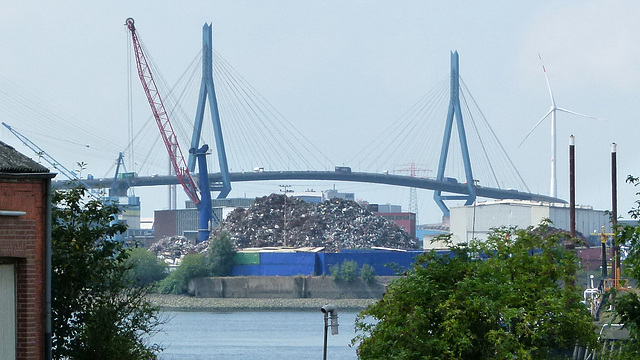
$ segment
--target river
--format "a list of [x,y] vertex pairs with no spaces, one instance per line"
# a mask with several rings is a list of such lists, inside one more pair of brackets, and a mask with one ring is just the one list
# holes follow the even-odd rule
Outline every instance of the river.
[[[271,360],[306,359],[322,359],[323,351],[323,338],[324,314],[319,311],[249,311],[227,312],[183,311],[170,311],[161,313],[168,321],[162,327],[163,331],[155,335],[152,340],[165,348],[159,356],[160,360],[231,359]],[[338,308],[339,325],[339,335],[331,335],[331,328],[328,333],[327,359],[335,359],[346,360],[357,359],[355,348],[349,346],[351,339],[355,336],[354,325],[357,312],[350,311],[340,312]]]

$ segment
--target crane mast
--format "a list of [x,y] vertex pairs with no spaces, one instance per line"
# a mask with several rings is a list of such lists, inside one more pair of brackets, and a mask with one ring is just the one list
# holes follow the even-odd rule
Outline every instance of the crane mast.
[[200,200],[197,194],[197,188],[188,168],[186,161],[179,146],[178,142],[167,112],[160,96],[149,65],[138,38],[133,18],[128,18],[125,24],[130,31],[132,39],[138,74],[153,114],[159,129],[173,168],[178,180],[184,189],[187,195],[196,206],[200,204]]

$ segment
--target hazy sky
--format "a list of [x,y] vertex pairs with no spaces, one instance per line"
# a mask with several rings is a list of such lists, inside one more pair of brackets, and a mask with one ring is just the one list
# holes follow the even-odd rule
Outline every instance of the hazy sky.
[[[127,1],[92,2],[82,1],[0,1],[0,120],[29,132],[28,136],[69,168],[81,160],[88,164],[85,172],[105,176],[127,143],[128,115],[127,54],[130,38],[123,24],[128,17],[134,17],[140,35],[168,84],[175,83],[201,48],[201,25],[212,22],[214,47],[253,87],[336,164],[343,164],[372,137],[405,112],[449,73],[450,50],[459,51],[462,77],[533,193],[549,194],[550,122],[543,123],[520,148],[518,144],[549,108],[550,101],[538,54],[542,55],[558,106],[603,119],[599,121],[558,114],[558,196],[568,198],[567,144],[570,133],[576,136],[577,170],[577,202],[599,209],[610,209],[610,143],[618,143],[619,213],[624,214],[634,204],[636,189],[623,182],[627,174],[640,175],[636,159],[639,150],[637,115],[640,109],[640,43],[636,40],[640,30],[640,3],[631,0],[561,1],[314,1],[191,1],[187,2]],[[336,184],[338,190],[356,192],[357,197],[374,202],[408,204],[409,189],[353,184]],[[147,121],[150,113],[136,77],[131,88],[134,128]],[[136,189],[143,201],[143,216],[149,216],[154,208],[166,206],[165,189]],[[278,183],[235,184],[230,196],[259,195],[278,191]],[[429,191],[419,191],[420,222],[434,222],[441,217]],[[33,154],[2,127],[0,139],[28,155]],[[295,190],[330,188],[334,183],[291,182]],[[441,143],[441,136],[424,141]]]

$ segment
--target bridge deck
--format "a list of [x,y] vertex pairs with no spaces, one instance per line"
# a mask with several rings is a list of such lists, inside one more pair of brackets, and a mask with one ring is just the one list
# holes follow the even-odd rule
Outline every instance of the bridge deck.
[[[464,195],[468,194],[467,183],[458,183],[454,180],[440,181],[433,179],[390,174],[355,172],[317,171],[262,171],[258,172],[230,172],[230,182],[266,181],[273,180],[320,180],[357,182],[390,185],[430,190],[439,190],[450,193]],[[494,199],[507,199],[526,200],[561,203],[567,203],[561,199],[544,195],[524,192],[516,190],[476,186],[476,194],[480,197]],[[120,193],[125,193],[129,186],[156,186],[178,184],[177,178],[173,176],[142,176],[131,179],[118,179],[116,185]],[[87,185],[96,188],[111,188],[114,179],[95,179],[93,180],[84,180]],[[68,188],[72,186],[68,181],[53,181],[51,185],[55,188]],[[211,173],[208,178],[211,184],[222,181],[221,173]]]

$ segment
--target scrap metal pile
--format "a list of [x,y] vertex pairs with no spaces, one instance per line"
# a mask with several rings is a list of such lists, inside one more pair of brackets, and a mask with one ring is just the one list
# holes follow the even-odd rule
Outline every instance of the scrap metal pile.
[[187,239],[183,236],[172,236],[170,237],[165,237],[156,242],[149,247],[149,251],[151,251],[160,259],[169,265],[179,265],[182,259],[186,255],[196,253],[203,253],[207,251],[210,243],[206,241],[197,244],[192,240]]
[[228,230],[238,249],[261,247],[325,247],[326,252],[335,252],[342,249],[381,247],[403,249],[417,249],[417,242],[399,226],[392,222],[374,215],[356,202],[337,198],[318,204],[312,204],[296,198],[286,197],[280,193],[259,198],[248,208],[237,208],[213,230],[212,236]]

